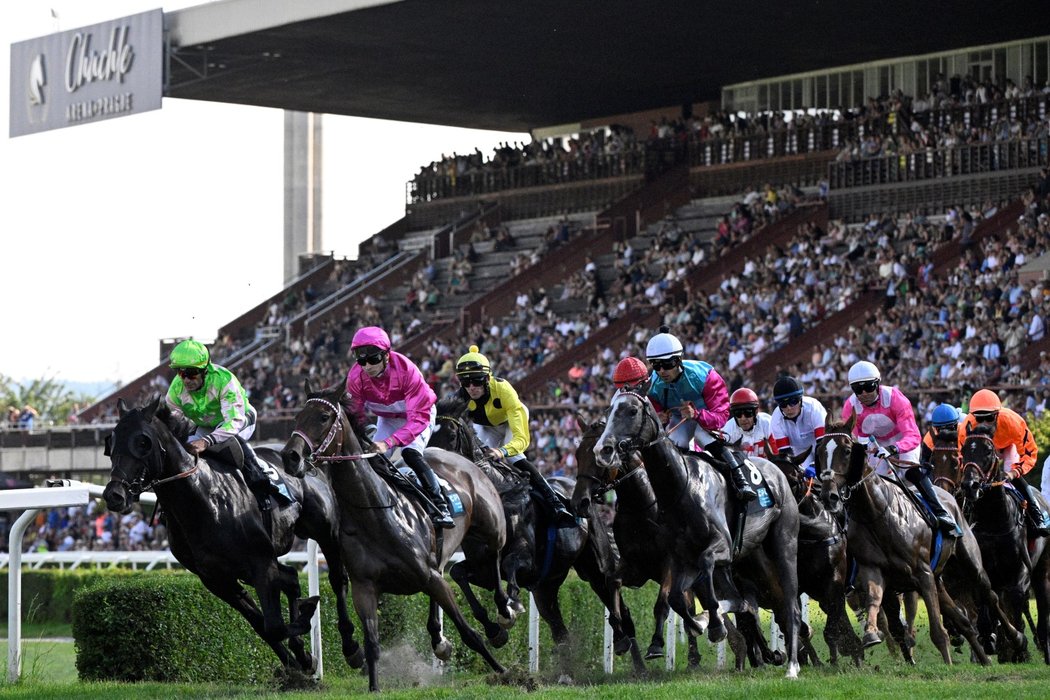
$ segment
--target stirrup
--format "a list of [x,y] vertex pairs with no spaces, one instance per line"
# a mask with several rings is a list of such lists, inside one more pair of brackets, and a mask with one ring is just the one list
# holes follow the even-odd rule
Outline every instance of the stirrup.
[[757,494],[750,484],[746,484],[742,487],[735,485],[733,487],[737,499],[745,502],[749,502],[757,499]]
[[432,521],[435,527],[442,529],[450,529],[455,527],[455,524],[451,516],[446,507],[445,509],[437,508],[436,512],[432,515]]

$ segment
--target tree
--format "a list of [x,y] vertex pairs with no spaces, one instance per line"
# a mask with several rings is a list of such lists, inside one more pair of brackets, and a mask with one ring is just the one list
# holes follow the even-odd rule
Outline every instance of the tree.
[[0,405],[5,411],[4,418],[6,418],[6,409],[14,407],[20,410],[28,404],[40,413],[39,425],[64,425],[68,423],[68,419],[75,406],[82,408],[96,401],[97,397],[75,393],[54,377],[49,377],[31,380],[24,383],[20,383],[0,373]]

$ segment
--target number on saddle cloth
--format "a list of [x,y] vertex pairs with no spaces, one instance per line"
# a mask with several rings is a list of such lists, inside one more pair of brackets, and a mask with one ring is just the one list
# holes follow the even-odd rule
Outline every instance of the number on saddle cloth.
[[757,494],[758,498],[749,502],[747,511],[753,513],[770,508],[776,505],[775,500],[762,472],[748,457],[743,460],[743,467],[745,475]]

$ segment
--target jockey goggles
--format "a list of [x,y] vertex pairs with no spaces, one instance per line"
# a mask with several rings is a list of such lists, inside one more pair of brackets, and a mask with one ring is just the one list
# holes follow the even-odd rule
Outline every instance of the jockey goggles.
[[655,359],[649,362],[655,371],[665,371],[673,369],[679,365],[679,358],[671,358],[669,359]]
[[476,386],[479,387],[486,386],[488,383],[488,376],[483,374],[479,374],[477,375],[464,375],[459,377],[460,384],[466,387]]
[[783,398],[776,401],[777,404],[781,409],[798,405],[802,402],[802,397],[803,396],[799,395],[792,396]]
[[998,411],[981,411],[972,413],[977,423],[988,423],[995,422],[998,416]]
[[374,352],[376,353],[362,354],[356,356],[357,363],[362,366],[369,365],[375,365],[380,364],[383,360],[385,353],[381,352]]
[[879,380],[867,380],[855,382],[850,385],[853,392],[858,395],[864,393],[868,393],[876,391],[879,387],[880,383]]
[[734,418],[739,418],[743,417],[753,419],[757,416],[758,408],[730,408],[730,415]]

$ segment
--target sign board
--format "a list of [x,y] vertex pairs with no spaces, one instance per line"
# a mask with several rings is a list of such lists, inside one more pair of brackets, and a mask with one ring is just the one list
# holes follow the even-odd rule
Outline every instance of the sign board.
[[158,9],[136,15],[11,44],[10,137],[17,136],[107,119],[160,108],[163,86],[163,11]]

